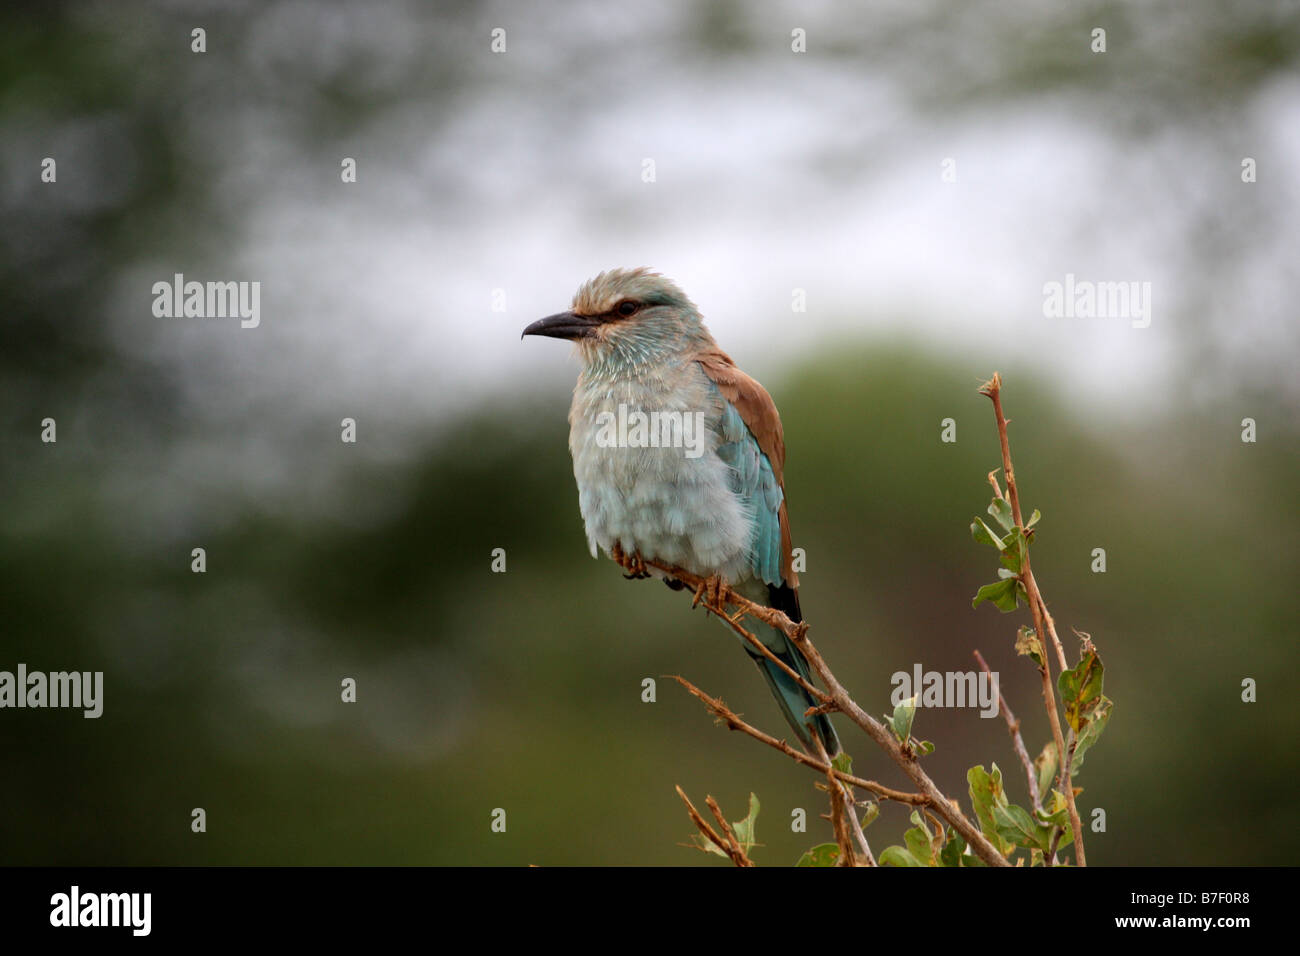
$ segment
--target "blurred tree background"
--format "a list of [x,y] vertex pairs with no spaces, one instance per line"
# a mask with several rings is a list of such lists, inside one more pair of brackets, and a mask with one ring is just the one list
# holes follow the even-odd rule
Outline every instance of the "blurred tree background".
[[[554,343],[516,341],[527,321],[563,307],[581,279],[616,264],[660,266],[699,301],[722,345],[772,390],[786,423],[792,527],[808,558],[802,600],[819,647],[863,705],[886,712],[893,671],[972,669],[977,646],[996,670],[1034,753],[1047,737],[1035,673],[1011,649],[1021,617],[969,606],[991,569],[967,532],[1000,454],[980,380],[1001,369],[1025,505],[1044,511],[1033,564],[1060,628],[1091,632],[1105,660],[1114,718],[1088,763],[1080,809],[1105,808],[1108,828],[1087,843],[1093,864],[1289,864],[1300,845],[1290,826],[1300,713],[1276,681],[1297,667],[1296,326],[1300,26],[1292,4],[966,4],[933,2],[851,6],[666,3],[636,14],[580,4],[544,13],[516,4],[13,4],[0,13],[0,494],[0,669],[104,670],[105,712],[0,711],[0,862],[62,864],[659,864],[715,862],[681,846],[692,831],[672,788],[713,795],[738,819],[751,789],[761,797],[758,862],[788,864],[827,835],[812,775],[719,727],[671,681],[643,704],[641,679],[680,672],[766,729],[784,732],[761,679],[724,629],[655,582],[629,582],[587,554],[566,446],[567,393],[577,368]],[[1157,282],[1153,327],[1055,324],[1041,315],[1041,284],[1069,273]],[[968,711],[920,711],[915,733],[938,744],[929,772],[965,804],[965,767],[995,760],[1025,802],[1003,724]],[[186,278],[262,281],[262,323],[153,317],[151,283]],[[868,744],[845,736],[858,772],[896,786],[901,779]],[[877,848],[899,840],[907,815],[888,805],[869,834]],[[960,196],[938,176],[947,155],[958,156]],[[790,287],[809,288],[810,313],[790,313]],[[791,28],[808,29],[806,61],[789,52]],[[358,183],[340,183],[340,158],[358,157]],[[357,418],[359,443],[339,442],[339,419]],[[1259,183],[1240,182],[1241,157],[1259,159]],[[789,832],[793,807],[809,810],[810,833]],[[658,157],[660,182],[640,181],[642,157]],[[1100,61],[1088,44],[1099,24],[1111,45]],[[1239,700],[1244,677],[1260,681],[1258,704]],[[341,678],[357,679],[358,703],[340,702]],[[1259,442],[1240,441],[1242,418],[1259,421]],[[206,548],[208,572],[190,572],[191,548]],[[40,182],[42,158],[57,158],[57,183]],[[44,417],[57,419],[58,443],[39,441]],[[206,808],[208,833],[190,832],[193,807]],[[489,52],[495,26],[507,29],[507,52]],[[1089,570],[1094,547],[1107,549],[1107,573]],[[946,417],[957,419],[958,442],[938,441]],[[506,549],[508,572],[491,573],[492,549]],[[489,830],[496,807],[508,811],[507,833]],[[193,28],[206,29],[207,53],[191,51]]]

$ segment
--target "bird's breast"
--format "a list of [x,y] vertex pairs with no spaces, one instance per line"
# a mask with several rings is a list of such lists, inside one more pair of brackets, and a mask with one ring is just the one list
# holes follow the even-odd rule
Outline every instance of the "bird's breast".
[[580,380],[570,412],[570,444],[581,509],[592,553],[620,544],[625,551],[679,566],[701,575],[720,573],[735,581],[744,573],[750,536],[750,521],[732,487],[731,469],[717,454],[722,407],[720,395],[696,365],[671,379],[589,382]]

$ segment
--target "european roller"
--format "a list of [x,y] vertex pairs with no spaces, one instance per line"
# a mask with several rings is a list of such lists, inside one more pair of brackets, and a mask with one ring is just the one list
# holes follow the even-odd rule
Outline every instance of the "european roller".
[[[570,310],[533,322],[522,333],[573,340],[583,364],[569,412],[571,450],[581,512],[593,557],[601,550],[643,577],[643,559],[656,561],[728,584],[744,597],[802,621],[783,480],[785,449],[781,422],[771,395],[717,346],[693,302],[670,280],[644,269],[604,271],[578,288]],[[742,640],[770,687],[787,721],[806,748],[815,752],[809,732],[813,727],[831,755],[842,749],[827,715],[803,716],[817,702],[786,673]],[[752,619],[746,625],[776,656],[807,679],[810,668],[800,651],[779,631]]]

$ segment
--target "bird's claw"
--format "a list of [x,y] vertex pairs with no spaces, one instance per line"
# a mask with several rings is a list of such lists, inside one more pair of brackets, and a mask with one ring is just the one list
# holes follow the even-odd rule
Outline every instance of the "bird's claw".
[[622,548],[620,544],[615,543],[611,549],[610,554],[611,558],[629,573],[624,574],[625,579],[634,580],[646,579],[651,576],[644,561],[639,554],[635,553],[629,555]]
[[721,611],[721,596],[725,583],[720,575],[713,575],[704,579],[696,589],[692,607],[693,608],[703,602],[707,609]]

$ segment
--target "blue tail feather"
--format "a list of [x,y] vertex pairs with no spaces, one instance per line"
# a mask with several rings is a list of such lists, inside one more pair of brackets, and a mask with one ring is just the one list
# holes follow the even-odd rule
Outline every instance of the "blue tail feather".
[[[827,715],[819,714],[809,718],[804,716],[805,712],[819,703],[786,672],[760,653],[748,643],[744,642],[745,648],[767,680],[769,686],[787,721],[801,741],[815,753],[809,731],[810,724],[832,757],[843,750],[840,741]],[[781,631],[752,621],[756,637],[784,663],[811,683],[810,669],[803,655]],[[794,622],[803,621],[795,589],[782,585],[768,587],[769,606],[782,611]]]

